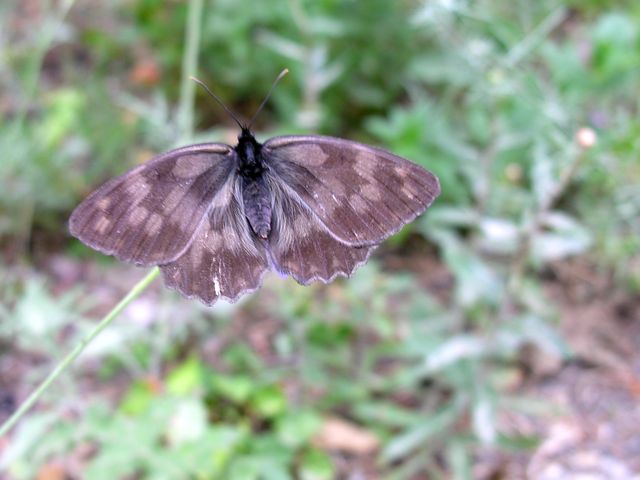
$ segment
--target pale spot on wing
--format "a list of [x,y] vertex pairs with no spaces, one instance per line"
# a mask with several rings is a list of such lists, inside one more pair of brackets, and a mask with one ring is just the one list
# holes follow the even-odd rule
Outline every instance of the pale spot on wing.
[[127,194],[131,195],[134,198],[141,199],[145,197],[151,190],[151,186],[139,175],[135,175],[125,179],[123,186]]
[[145,225],[145,232],[150,236],[155,236],[159,234],[163,221],[162,216],[156,213],[152,213]]
[[105,234],[108,230],[111,224],[111,221],[107,218],[103,216],[96,222],[95,226],[95,230],[100,234]]
[[353,187],[353,185],[345,185],[345,179],[338,176],[334,177],[332,176],[328,176],[325,178],[323,180],[330,191],[337,196],[340,197],[344,196],[349,189]]
[[[213,231],[209,229],[205,234],[207,248],[213,253],[224,246],[224,240],[220,232]],[[210,227],[208,226],[204,228]]]
[[294,228],[298,236],[303,238],[309,235],[311,231],[311,223],[308,217],[304,215],[300,215],[294,218]]
[[375,185],[371,183],[366,183],[368,184],[363,185],[360,190],[362,195],[366,198],[370,200],[377,201],[381,199],[381,194],[380,189],[375,186]]
[[397,166],[394,166],[394,171],[397,176],[402,179],[408,178],[409,174],[409,170],[399,165],[395,165]]
[[213,278],[214,288],[216,296],[220,297],[221,293],[220,283],[217,276]]
[[190,249],[190,256],[192,265],[199,267],[202,263],[204,257],[206,241],[206,232],[204,240],[196,239],[193,243]]
[[177,159],[172,171],[172,172],[176,177],[181,178],[188,179],[197,177],[202,174],[211,167],[210,163],[206,161],[204,157],[182,156]]
[[355,211],[362,212],[366,210],[369,208],[367,203],[360,195],[354,194],[349,197],[349,203],[353,208]]
[[223,242],[226,240],[225,244],[228,249],[234,253],[238,252],[242,249],[242,245],[238,241],[238,236],[233,227],[233,225],[225,224],[223,228],[221,233]]
[[101,198],[96,204],[97,208],[103,211],[107,210],[111,204],[111,200],[110,198],[105,196],[106,197]]
[[183,198],[185,194],[185,190],[186,189],[179,185],[174,187],[171,191],[166,197],[163,202],[163,210],[166,212],[172,212],[178,205]]
[[405,182],[402,187],[402,193],[408,198],[412,200],[416,199],[415,198],[415,194],[409,185]]
[[135,226],[141,226],[148,216],[150,212],[145,208],[140,206],[136,206],[130,213],[128,221],[130,225]]
[[305,164],[311,166],[322,166],[329,157],[322,148],[318,145],[308,144],[304,145]]
[[[355,157],[354,166],[354,170],[361,173],[364,172],[370,172],[372,168],[376,167],[375,155],[368,151],[364,149],[357,149],[359,150]],[[372,156],[374,160],[372,162]]]

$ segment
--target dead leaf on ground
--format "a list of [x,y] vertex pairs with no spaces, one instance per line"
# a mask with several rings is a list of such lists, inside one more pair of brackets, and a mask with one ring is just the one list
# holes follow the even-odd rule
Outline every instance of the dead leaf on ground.
[[371,432],[355,424],[339,418],[333,417],[329,417],[325,421],[320,430],[314,439],[314,444],[319,448],[327,450],[339,451],[356,455],[365,455],[375,452],[379,447],[380,443],[378,438]]
[[65,480],[67,476],[66,470],[64,466],[61,462],[54,461],[47,464],[40,468],[37,475],[37,480]]

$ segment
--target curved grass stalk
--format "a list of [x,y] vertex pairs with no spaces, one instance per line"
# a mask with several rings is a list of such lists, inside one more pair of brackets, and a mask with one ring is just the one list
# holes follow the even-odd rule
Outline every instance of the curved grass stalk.
[[70,365],[101,332],[111,324],[130,302],[140,295],[147,287],[158,275],[160,271],[156,266],[150,273],[134,286],[122,300],[106,315],[101,320],[96,327],[79,342],[74,349],[64,357],[47,377],[7,420],[0,427],[0,439],[28,412],[50,386]]

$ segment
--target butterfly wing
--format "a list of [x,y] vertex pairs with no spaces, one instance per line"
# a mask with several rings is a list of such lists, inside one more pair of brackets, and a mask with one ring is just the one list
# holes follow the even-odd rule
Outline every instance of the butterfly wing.
[[286,186],[275,176],[270,179],[271,189],[274,194],[274,212],[271,233],[269,239],[269,252],[275,269],[284,274],[290,275],[304,286],[316,280],[320,280],[327,284],[339,275],[350,276],[356,268],[365,263],[375,246],[356,247],[342,243],[334,238],[307,206],[294,196],[287,194]]
[[166,285],[178,291],[189,298],[197,297],[210,306],[222,297],[234,303],[241,295],[258,289],[263,277],[269,266],[263,241],[253,235],[243,212],[241,194],[237,178],[233,175],[216,198],[214,205],[186,252],[176,260],[160,266]]
[[422,213],[440,193],[439,181],[432,173],[415,164],[381,149],[338,138],[311,135],[274,137],[264,144],[262,152],[269,165],[291,192],[309,208],[332,235],[343,243],[355,246],[376,245]]
[[167,263],[179,257],[189,247],[199,227],[205,219],[222,187],[230,177],[236,164],[236,153],[229,145],[211,143],[180,148],[161,155],[108,182],[88,196],[72,213],[69,223],[70,232],[90,247],[121,260],[145,266]]

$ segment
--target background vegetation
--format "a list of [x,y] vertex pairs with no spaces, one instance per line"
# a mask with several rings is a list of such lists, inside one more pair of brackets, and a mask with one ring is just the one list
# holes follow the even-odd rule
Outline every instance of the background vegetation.
[[[440,177],[443,194],[429,212],[380,248],[374,260],[349,280],[308,287],[270,277],[259,292],[237,304],[206,308],[155,285],[135,301],[0,445],[0,469],[10,478],[213,478],[218,479],[443,478],[514,478],[528,470],[532,478],[545,467],[533,465],[549,419],[561,407],[537,394],[541,380],[558,379],[569,365],[593,365],[600,345],[582,352],[573,347],[576,331],[561,328],[565,319],[581,322],[580,311],[563,308],[574,286],[594,285],[629,308],[619,316],[637,327],[640,289],[640,128],[638,94],[640,83],[640,6],[637,2],[565,1],[278,1],[220,0],[181,2],[133,0],[119,2],[11,0],[0,4],[0,256],[0,420],[11,411],[143,273],[92,252],[67,235],[65,222],[74,206],[102,181],[178,144],[209,140],[233,142],[237,129],[217,105],[198,91],[194,107],[186,77],[195,73],[244,118],[250,118],[280,69],[291,69],[258,121],[259,140],[280,133],[319,132],[380,145],[425,166]],[[184,40],[200,30],[198,67],[191,72]],[[624,382],[636,382],[640,360],[629,356]],[[617,320],[602,313],[600,323],[611,326]],[[554,360],[553,367],[539,367],[541,360]],[[588,304],[590,289],[578,299]]]

